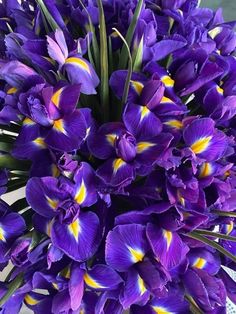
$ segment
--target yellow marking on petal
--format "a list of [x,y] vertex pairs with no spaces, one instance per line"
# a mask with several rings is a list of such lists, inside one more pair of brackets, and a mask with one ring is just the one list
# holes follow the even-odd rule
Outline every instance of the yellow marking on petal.
[[168,250],[171,244],[173,236],[171,231],[165,230],[163,230],[163,235],[167,243],[167,250]]
[[0,241],[6,242],[6,240],[4,234],[5,233],[2,227],[0,227]]
[[81,184],[75,196],[75,200],[78,204],[82,204],[83,203],[85,199],[87,194],[87,190],[83,180],[82,180]]
[[215,27],[215,28],[211,30],[208,32],[209,36],[213,39],[219,34],[221,33],[222,29],[222,27]]
[[169,311],[162,307],[158,306],[152,306],[152,307],[155,312],[155,313],[160,314],[174,314],[174,313]]
[[217,85],[216,89],[219,94],[223,95],[224,91],[221,87]]
[[163,96],[160,102],[161,103],[173,103],[173,102],[170,98]]
[[7,90],[7,94],[15,94],[16,93],[18,89],[16,87],[12,87]]
[[141,82],[132,80],[130,81],[132,86],[138,95],[140,95],[142,91],[144,86]]
[[37,137],[39,138],[36,138],[33,142],[37,145],[43,148],[46,148],[46,145],[43,138],[41,137]]
[[120,158],[116,159],[113,161],[113,170],[115,174],[121,167],[125,165],[125,161],[124,161]]
[[106,288],[106,287],[101,285],[95,281],[92,277],[87,274],[89,273],[85,273],[84,278],[85,283],[89,286],[93,288]]
[[131,257],[133,262],[135,263],[139,262],[143,260],[145,254],[139,249],[133,249],[132,247],[128,246],[129,252],[130,250]]
[[68,226],[70,232],[74,237],[76,240],[77,241],[78,241],[78,237],[81,230],[81,227],[80,227],[78,219],[77,219]]
[[92,127],[88,127],[87,129],[86,127],[86,131],[85,140],[87,138],[90,132],[91,128]]
[[111,144],[113,147],[117,136],[116,134],[108,134],[107,133],[106,138],[110,145]]
[[200,269],[203,269],[207,261],[203,258],[197,258],[194,264],[193,263],[193,267]]
[[230,221],[229,225],[228,223],[226,227],[227,233],[225,234],[229,235],[232,231],[234,227],[234,225],[233,221]]
[[183,123],[181,121],[174,119],[173,120],[169,120],[169,121],[163,123],[174,128],[178,129],[182,129],[183,127]]
[[49,221],[46,226],[46,234],[50,237],[51,236],[51,232],[53,221],[54,220],[50,221]]
[[170,76],[166,75],[162,77],[161,80],[163,84],[167,87],[173,87],[175,83],[174,81]]
[[65,267],[60,273],[60,275],[67,279],[71,278],[70,277],[70,267]]
[[55,92],[52,96],[51,101],[56,107],[59,107],[60,98],[64,88],[61,88]]
[[49,206],[54,210],[56,210],[59,202],[58,200],[52,199],[50,197],[46,196],[46,199]]
[[141,121],[150,114],[150,110],[145,106],[140,106],[141,116],[140,122]]
[[210,142],[212,138],[212,136],[207,136],[209,137],[205,137],[201,138],[193,143],[191,146],[192,151],[196,154],[197,154],[201,153],[205,151],[209,145]]
[[137,152],[138,154],[139,152],[139,154],[152,147],[156,145],[155,143],[147,142],[139,142],[139,144],[138,142],[136,146]]
[[119,37],[118,33],[115,31],[111,33],[110,36],[112,36],[114,38]]
[[79,313],[80,314],[85,314],[85,310],[83,309],[81,309]]
[[206,162],[207,163],[203,163],[200,169],[199,178],[207,177],[207,176],[211,175],[213,168],[212,170],[212,166],[211,164]]
[[147,290],[144,283],[143,279],[138,275],[138,283],[139,289],[141,293],[142,296],[146,291]]
[[90,74],[91,74],[90,69],[87,63],[81,59],[79,58],[73,57],[69,57],[71,58],[67,58],[65,61],[66,64],[74,64],[78,66]]
[[24,300],[27,304],[32,306],[38,304],[40,301],[33,298],[33,297],[28,294],[27,294],[24,299]]
[[51,166],[52,176],[55,177],[59,177],[60,173],[60,171],[57,166],[56,164],[52,164]]
[[27,117],[23,120],[23,125],[34,125],[35,124],[34,121]]
[[53,127],[56,131],[66,134],[66,132],[64,128],[64,124],[62,119],[58,119],[60,120],[55,120],[54,123]]
[[53,289],[59,290],[58,284],[56,283],[52,283],[52,286],[55,288]]
[[225,177],[226,178],[230,176],[230,170],[226,170],[228,171],[225,171],[224,175]]
[[53,65],[55,65],[55,60],[51,59],[51,58],[46,56],[42,56],[42,58],[49,62]]

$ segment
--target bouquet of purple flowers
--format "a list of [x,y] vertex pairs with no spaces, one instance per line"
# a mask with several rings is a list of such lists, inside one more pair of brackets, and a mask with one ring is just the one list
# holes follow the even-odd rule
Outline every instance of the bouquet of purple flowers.
[[236,270],[236,62],[235,55],[236,43],[235,22],[224,22],[221,8],[215,12],[207,8],[200,8],[197,0],[3,0],[0,6],[0,195],[25,187],[20,198],[13,199],[10,205],[0,199],[0,270],[7,268],[8,274],[0,284],[0,314],[18,314],[23,304],[37,314],[189,314],[225,314],[227,297],[236,304],[236,283],[229,274],[229,269]]

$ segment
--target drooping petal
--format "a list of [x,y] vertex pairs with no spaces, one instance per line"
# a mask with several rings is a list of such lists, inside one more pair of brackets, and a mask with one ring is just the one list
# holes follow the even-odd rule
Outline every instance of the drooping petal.
[[67,58],[65,62],[64,68],[68,76],[69,80],[72,84],[81,84],[81,93],[88,94],[96,94],[96,90],[94,89],[98,86],[99,82],[99,79],[95,71],[89,62],[80,56],[79,55],[75,55],[75,56]]
[[51,235],[52,242],[55,246],[59,248],[67,255],[74,260],[79,261],[84,261],[92,257],[96,250],[100,241],[100,233],[99,220],[96,214],[92,212],[87,212],[83,213],[81,212],[78,218],[69,225],[61,224],[57,221],[54,222],[52,226]]
[[26,197],[28,202],[33,209],[35,211],[39,214],[47,218],[51,218],[55,216],[60,201],[66,197],[66,193],[63,193],[58,187],[58,180],[52,177],[48,177],[40,178],[34,177],[29,180],[26,187]]
[[110,267],[106,265],[98,264],[91,268],[93,269],[87,271],[84,276],[84,280],[87,286],[91,289],[98,290],[98,291],[107,290],[107,291],[116,289],[117,288],[119,284],[123,282],[120,276]]
[[68,115],[61,119],[55,120],[53,126],[48,133],[45,139],[46,144],[50,147],[57,150],[69,152],[79,148],[86,135],[86,125],[83,114],[79,110],[75,110],[72,114]]
[[173,268],[181,263],[181,262],[185,257],[188,250],[187,246],[183,242],[177,233],[178,232],[174,232],[164,229],[160,228],[153,224],[149,223],[147,226],[147,237],[154,253],[157,259],[162,265],[168,269]]
[[120,301],[124,309],[128,309],[131,305],[136,304],[145,305],[148,300],[150,296],[150,292],[147,289],[143,280],[135,269],[132,268],[128,270],[127,279],[126,279],[124,288],[123,292],[120,297]]
[[160,133],[162,129],[162,125],[160,120],[156,116],[153,112],[148,109],[147,106],[141,106],[130,103],[126,106],[123,116],[123,120],[128,131],[135,136],[143,139],[144,138],[150,138],[155,136]]
[[82,162],[79,166],[74,176],[75,186],[75,193],[74,197],[76,202],[83,207],[88,207],[93,205],[97,200],[97,195],[95,183],[95,173],[91,166],[88,163]]
[[144,257],[149,248],[145,234],[145,227],[137,224],[133,224],[131,225],[126,225],[116,226],[113,230],[109,232],[106,241],[106,247],[105,251],[106,259],[107,264],[119,271],[125,271],[131,266],[143,260]]
[[221,264],[219,256],[218,256],[216,252],[214,255],[208,251],[204,249],[200,249],[196,248],[197,249],[191,249],[191,250],[188,254],[188,256],[189,262],[192,267],[196,269],[203,269],[206,271],[211,275],[215,275],[219,270],[221,266],[219,265]]
[[81,304],[84,292],[84,282],[83,278],[84,274],[84,270],[82,269],[81,268],[78,263],[73,263],[70,269],[70,279],[68,285],[69,292],[71,303],[71,309],[74,311],[78,310]]

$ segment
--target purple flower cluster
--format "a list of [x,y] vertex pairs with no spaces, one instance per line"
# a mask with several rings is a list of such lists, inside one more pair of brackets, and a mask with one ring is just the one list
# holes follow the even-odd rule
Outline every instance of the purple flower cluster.
[[128,312],[132,314],[185,314],[189,313],[226,314],[226,297],[236,304],[236,284],[227,272],[227,267],[236,270],[236,168],[235,146],[236,126],[236,60],[234,56],[236,45],[235,22],[224,22],[221,8],[215,12],[207,8],[199,8],[197,0],[83,0],[37,0],[3,0],[0,6],[0,148],[0,194],[25,186],[27,195],[10,206],[0,199],[0,269],[14,265],[5,281],[0,283],[0,313],[6,314],[19,313],[23,303],[37,314],[119,314]]

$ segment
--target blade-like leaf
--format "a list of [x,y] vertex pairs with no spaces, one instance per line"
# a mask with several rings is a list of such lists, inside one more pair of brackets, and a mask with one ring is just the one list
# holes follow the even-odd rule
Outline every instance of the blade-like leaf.
[[220,216],[225,217],[236,217],[236,212],[228,212],[215,210],[211,212],[214,213]]
[[[127,33],[125,37],[125,40],[129,48],[131,48],[130,47],[133,37],[137,23],[138,19],[140,15],[143,4],[143,0],[139,0],[137,5],[131,22],[128,29]],[[127,49],[125,44],[124,44],[121,50],[120,58],[119,63],[119,68],[122,69],[126,68],[126,67],[128,60],[128,54]]]
[[25,161],[20,161],[14,158],[7,154],[2,154],[4,155],[0,155],[0,168],[3,168],[15,170],[29,170],[30,166],[30,163]]
[[219,233],[206,230],[201,229],[197,229],[193,231],[201,235],[205,235],[211,237],[222,239],[230,241],[236,242],[236,237],[231,236],[224,234]]
[[220,245],[216,242],[209,239],[201,235],[196,233],[194,231],[186,234],[185,235],[187,236],[194,239],[206,244],[213,248],[214,248],[220,252],[222,254],[229,258],[233,261],[236,262],[236,256],[234,255],[230,252],[225,249]]
[[139,45],[136,51],[134,52],[133,57],[133,71],[135,72],[139,72],[141,68],[143,55],[143,35],[140,41]]
[[192,314],[203,314],[203,313],[199,308],[193,299],[190,295],[185,295],[185,299],[189,302],[190,306],[190,310]]
[[55,29],[60,29],[59,25],[57,24],[55,20],[50,13],[45,5],[43,0],[36,0],[37,3],[40,9],[42,14],[45,18],[48,23],[53,31],[57,30]]
[[0,300],[0,306],[2,306],[14,293],[21,285],[23,282],[23,274],[21,273],[11,282],[10,283],[6,292]]
[[109,89],[108,60],[107,36],[106,30],[106,26],[103,7],[102,2],[101,0],[97,0],[97,2],[99,10],[99,21],[100,27],[99,31],[100,35],[100,58],[101,72],[100,70],[101,76],[101,103],[103,108],[104,120],[108,122],[109,112]]

